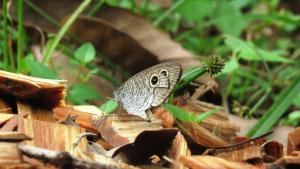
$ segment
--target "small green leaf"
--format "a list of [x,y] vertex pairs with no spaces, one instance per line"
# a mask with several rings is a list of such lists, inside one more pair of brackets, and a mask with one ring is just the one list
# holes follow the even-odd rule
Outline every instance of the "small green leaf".
[[110,113],[114,111],[118,106],[118,102],[114,100],[110,99],[112,100],[109,100],[100,106],[100,110],[102,110],[102,112],[106,113]]
[[58,75],[53,71],[41,63],[34,60],[33,57],[28,56],[28,57],[25,58],[26,68],[27,69],[28,69],[31,75],[35,77],[51,79],[60,79]]
[[288,116],[288,117],[285,118],[281,121],[283,124],[296,126],[299,122],[300,120],[300,111],[293,111],[295,112],[291,112]]
[[94,46],[90,43],[85,43],[79,47],[75,52],[74,54],[76,59],[78,59],[79,62],[84,65],[92,61],[95,57],[96,52]]
[[87,104],[88,101],[95,100],[102,98],[101,96],[95,88],[87,84],[83,83],[78,83],[80,84],[74,84],[72,85],[67,97],[68,97],[69,100],[75,104]]
[[187,21],[195,21],[201,19],[206,16],[210,15],[212,12],[211,8],[212,9],[214,5],[214,1],[208,0],[187,0],[179,6],[176,11],[182,15]]
[[225,0],[219,0],[215,9],[214,8],[213,16],[212,20],[213,20],[217,28],[222,32],[226,34],[230,34],[230,35],[238,37],[246,27],[247,26],[247,22],[243,19],[242,15],[239,9],[232,5],[229,1]]
[[231,59],[227,62],[226,62],[224,67],[221,73],[218,74],[218,76],[230,73],[235,70],[239,68],[239,66],[238,59],[234,58]]
[[252,61],[262,61],[277,62],[281,62],[286,63],[291,62],[290,60],[284,57],[277,55],[277,53],[275,52],[270,52],[259,48],[254,45],[255,44],[248,43],[237,38],[231,36],[225,35],[225,44],[235,52],[239,52],[239,57],[245,60]]
[[296,107],[300,108],[300,92],[297,97],[294,99],[293,103]]

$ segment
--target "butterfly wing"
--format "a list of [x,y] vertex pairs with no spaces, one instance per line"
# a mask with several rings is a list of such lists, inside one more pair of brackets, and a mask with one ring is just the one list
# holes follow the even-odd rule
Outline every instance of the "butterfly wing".
[[162,63],[164,64],[162,68],[160,69],[164,69],[168,71],[168,81],[169,85],[168,88],[159,87],[155,88],[154,89],[153,97],[154,96],[151,106],[157,106],[167,99],[174,87],[178,81],[180,77],[182,72],[182,68],[180,64],[175,62],[165,62],[167,63]]

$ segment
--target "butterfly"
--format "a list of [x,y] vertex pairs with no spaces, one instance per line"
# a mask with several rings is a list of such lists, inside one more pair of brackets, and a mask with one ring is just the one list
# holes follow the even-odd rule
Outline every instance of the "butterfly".
[[151,107],[159,105],[167,99],[175,85],[178,81],[181,75],[182,71],[182,67],[179,63],[173,62],[166,62],[156,65],[134,75],[125,82],[119,87],[115,89],[113,93],[115,98],[128,113],[138,116],[146,120],[151,121],[151,116],[149,110]]

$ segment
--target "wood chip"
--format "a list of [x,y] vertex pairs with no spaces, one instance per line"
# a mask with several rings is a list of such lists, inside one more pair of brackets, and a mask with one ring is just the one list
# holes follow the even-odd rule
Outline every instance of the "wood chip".
[[16,116],[15,114],[0,113],[0,125],[2,125],[8,121]]
[[84,112],[80,111],[74,109],[73,106],[67,105],[69,106],[59,107],[55,107],[57,108],[53,109],[54,115],[53,114],[54,118],[55,118],[62,122],[63,121],[69,116],[75,119],[75,123],[79,125],[79,126],[84,128],[90,131],[95,131],[96,133],[97,129],[92,125],[91,120],[91,118],[94,114],[88,112]]
[[[176,162],[178,162],[181,156],[189,156],[191,155],[191,151],[189,149],[187,145],[187,143],[183,136],[179,131],[178,133],[175,137],[172,143],[172,145],[170,149],[169,150],[170,158],[171,158]],[[187,169],[187,167],[180,163],[174,163],[171,168],[176,169]]]
[[1,163],[20,163],[22,159],[20,154],[16,143],[10,143],[4,142],[0,142],[0,165],[1,167]]
[[2,94],[12,96],[18,99],[32,102],[32,103],[49,108],[52,108],[59,105],[64,105],[65,89],[64,81],[60,80],[54,80],[37,78],[8,72],[4,71],[0,71],[0,89]]
[[124,145],[133,142],[138,135],[142,132],[146,130],[157,130],[162,128],[161,124],[159,120],[153,121],[150,123],[138,117],[130,115],[119,115],[113,114],[115,115],[106,115],[99,117],[93,116],[93,124],[97,129],[97,130],[106,141],[115,147]]
[[[73,143],[77,140],[76,139],[81,133],[85,132],[85,130],[79,127],[63,125],[62,124],[52,123],[34,120],[30,119],[20,118],[19,120],[19,124],[18,131],[22,132],[29,136],[33,138],[31,141],[26,141],[26,144],[35,146],[51,150],[58,151],[68,151],[72,150]],[[86,144],[87,144],[85,139],[81,139],[81,141],[78,147],[83,150],[86,150]]]
[[53,112],[50,110],[35,106],[27,103],[21,102],[18,101],[17,104],[18,114],[27,114],[27,118],[29,119],[45,121],[51,122],[55,122],[57,121],[53,116]]
[[182,161],[184,165],[192,169],[264,169],[266,168],[264,165],[258,166],[251,165],[246,163],[236,162],[227,161],[227,160],[218,157],[208,156],[182,156],[180,159],[181,163]]
[[23,133],[19,132],[11,132],[1,131],[0,134],[0,141],[20,141],[29,140],[32,138]]

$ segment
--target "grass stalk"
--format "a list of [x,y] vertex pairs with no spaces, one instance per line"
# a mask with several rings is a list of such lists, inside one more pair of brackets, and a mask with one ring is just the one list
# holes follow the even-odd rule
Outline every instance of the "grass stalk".
[[286,111],[291,105],[300,92],[300,76],[299,76],[294,79],[290,85],[280,92],[280,93],[273,104],[271,106],[251,129],[248,133],[248,136],[253,137],[258,136],[269,131],[279,120],[280,118]]
[[56,26],[58,29],[60,25],[59,24],[55,19],[40,8],[32,2],[29,0],[24,0],[24,1],[26,4],[27,5],[31,8],[48,21],[52,24]]
[[91,0],[84,0],[81,4],[73,13],[67,20],[63,26],[61,28],[54,38],[53,42],[50,46],[50,47],[46,49],[45,54],[43,58],[43,63],[47,63],[48,62],[50,58],[53,54],[56,48],[60,41],[66,33],[69,28],[78,16],[83,12],[86,7],[90,4]]
[[161,22],[162,21],[175,10],[182,4],[187,0],[179,0],[177,1],[167,10],[154,21],[153,24],[154,26],[158,26]]
[[23,34],[24,30],[23,23],[23,0],[18,0],[17,3],[18,7],[17,5],[18,17],[18,32],[17,49],[17,71],[20,72],[22,63],[23,47],[23,41],[24,39]]
[[6,14],[8,14],[7,7],[7,0],[3,0],[3,5],[2,3],[3,11],[3,18],[2,22],[3,30],[3,57],[4,69],[7,70],[9,69],[9,54],[8,37],[8,18],[7,20],[8,15]]
[[100,9],[103,4],[104,4],[105,0],[101,0],[97,2],[92,8],[87,15],[88,16],[92,16]]

